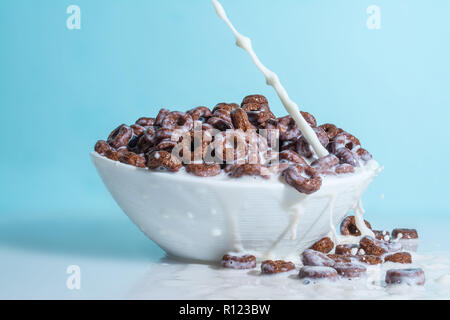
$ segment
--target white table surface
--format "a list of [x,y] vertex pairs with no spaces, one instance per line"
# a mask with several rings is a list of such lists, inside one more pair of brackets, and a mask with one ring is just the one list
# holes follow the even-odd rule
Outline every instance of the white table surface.
[[[216,266],[184,263],[168,259],[163,251],[149,240],[124,216],[115,214],[111,217],[104,215],[97,216],[66,214],[62,215],[40,215],[0,219],[0,299],[255,299],[354,298],[363,297],[379,299],[405,299],[409,298],[450,299],[450,242],[448,238],[449,225],[447,221],[431,219],[416,220],[422,240],[417,253],[413,256],[420,266],[425,268],[427,285],[405,295],[400,291],[390,290],[380,287],[367,288],[367,284],[363,285],[364,295],[356,294],[362,285],[350,282],[338,288],[325,285],[305,285],[296,277],[297,271],[275,276],[261,276],[258,270],[242,271],[224,270]],[[69,290],[66,285],[67,275],[66,270],[69,265],[78,265],[81,271],[81,290]]]

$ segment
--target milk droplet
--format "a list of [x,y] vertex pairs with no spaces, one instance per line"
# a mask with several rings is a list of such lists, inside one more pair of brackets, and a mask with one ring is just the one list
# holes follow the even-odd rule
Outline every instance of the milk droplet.
[[210,210],[211,215],[216,215],[217,214],[217,210],[213,208]]
[[188,212],[185,214],[189,217],[187,218],[193,219],[194,218],[194,214],[190,212]]

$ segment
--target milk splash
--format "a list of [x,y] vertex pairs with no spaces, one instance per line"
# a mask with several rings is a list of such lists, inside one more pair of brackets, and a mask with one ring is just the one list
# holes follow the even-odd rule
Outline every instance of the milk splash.
[[313,130],[302,116],[296,103],[290,99],[285,89],[281,84],[277,74],[265,67],[261,62],[252,48],[251,39],[239,33],[235,28],[228,18],[224,9],[218,0],[212,0],[212,2],[218,15],[229,27],[235,36],[236,40],[236,45],[247,52],[256,66],[263,74],[266,80],[267,85],[272,86],[276,92],[285,108],[294,120],[305,138],[309,143],[319,157],[322,157],[328,155],[328,151],[324,148]]

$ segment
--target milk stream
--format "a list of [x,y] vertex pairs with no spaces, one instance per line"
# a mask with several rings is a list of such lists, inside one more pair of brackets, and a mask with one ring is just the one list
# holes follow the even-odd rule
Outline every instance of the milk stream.
[[233,33],[236,39],[236,45],[247,52],[256,66],[263,74],[266,80],[267,85],[272,86],[276,92],[285,108],[294,120],[305,138],[309,143],[319,157],[322,157],[328,155],[328,151],[323,147],[315,133],[303,117],[300,112],[297,104],[289,98],[288,94],[284,87],[281,84],[277,74],[265,67],[261,62],[252,48],[251,39],[239,33],[235,28],[228,18],[224,9],[218,0],[212,0],[213,4],[218,15],[228,26]]

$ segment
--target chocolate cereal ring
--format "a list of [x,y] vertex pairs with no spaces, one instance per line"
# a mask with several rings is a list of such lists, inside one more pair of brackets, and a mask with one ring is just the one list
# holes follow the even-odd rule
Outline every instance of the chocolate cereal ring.
[[322,182],[322,180],[315,169],[309,166],[299,165],[294,165],[283,171],[283,176],[286,182],[293,187],[298,191],[302,193],[309,194],[313,193],[320,189]]
[[119,155],[118,160],[119,161],[126,164],[141,168],[145,168],[146,166],[146,162],[144,157],[132,152],[128,151],[124,151]]
[[350,278],[358,278],[367,271],[367,268],[359,264],[347,263],[336,263],[333,267],[341,277]]
[[108,144],[103,140],[99,140],[95,145],[94,149],[98,154],[103,155],[104,155],[106,151],[111,150],[111,148],[109,144]]
[[359,249],[359,245],[355,244],[340,244],[342,245],[337,245],[335,249],[335,254],[342,255],[352,256],[353,255],[357,255],[360,250]]
[[142,126],[137,124],[134,124],[129,127],[132,129],[133,133],[136,137],[140,137],[146,130],[147,129]]
[[161,126],[163,121],[165,118],[170,112],[168,109],[161,108],[159,112],[156,118],[155,117],[154,125],[157,126]]
[[230,176],[234,178],[238,178],[244,176],[258,176],[262,177],[266,179],[270,178],[270,173],[267,168],[264,167],[259,164],[249,164],[245,164],[232,166]]
[[[349,236],[347,235],[356,236],[360,236],[361,234],[360,230],[357,228],[355,218],[354,216],[347,216],[341,223],[340,227],[340,231],[342,235],[344,235]],[[370,223],[368,221],[364,220],[364,221],[366,225],[370,230],[372,228]]]
[[343,130],[339,128],[338,128],[333,124],[332,124],[326,123],[328,124],[323,124],[318,127],[322,128],[325,131],[330,141],[334,139],[337,135],[343,132]]
[[311,163],[311,166],[315,168],[328,169],[330,169],[334,167],[339,164],[339,160],[336,156],[332,154],[328,154],[328,155],[315,160]]
[[345,148],[352,151],[356,151],[360,146],[360,141],[354,136],[346,132],[343,132],[334,137],[334,138],[331,144],[332,146],[332,150],[335,152],[341,148]]
[[334,242],[328,237],[324,237],[312,245],[310,248],[311,249],[319,252],[326,253],[330,252],[334,247]]
[[123,146],[126,146],[132,137],[133,135],[133,130],[128,126],[124,124],[122,124],[114,130],[112,131],[107,140],[107,142],[112,148],[117,149]]
[[362,161],[370,161],[372,158],[372,156],[366,149],[360,148],[356,151],[356,153]]
[[249,95],[244,98],[241,104],[241,106],[242,106],[249,103],[264,104],[268,105],[268,101],[266,97],[262,95],[255,94],[253,95]]
[[385,279],[386,283],[391,285],[396,284],[419,285],[425,285],[425,275],[423,270],[419,268],[411,268],[409,269],[391,269],[387,271]]
[[384,261],[387,262],[392,262],[397,263],[408,264],[412,263],[412,258],[410,253],[406,252],[399,252],[385,256]]
[[103,155],[109,159],[115,161],[119,160],[118,159],[118,153],[115,151],[111,149],[110,150],[106,150]]
[[335,261],[323,253],[321,252],[310,249],[306,249],[302,254],[302,261],[303,265],[308,266],[326,266],[330,267],[334,265]]
[[346,148],[339,148],[335,153],[335,154],[339,159],[341,164],[349,164],[355,167],[359,167],[358,157],[357,157],[356,153],[355,153],[350,150]]
[[231,113],[231,117],[234,128],[243,130],[244,132],[248,130],[253,129],[254,127],[250,122],[248,118],[247,114],[243,109],[237,108],[238,109],[234,109]]
[[[154,131],[148,129],[142,136],[138,139],[136,147],[137,153],[146,153],[154,146],[155,142],[155,136]],[[153,127],[148,127],[151,128]]]
[[369,236],[364,236],[360,241],[360,246],[367,254],[376,256],[380,256],[388,252],[388,249],[385,244],[381,241],[373,238]]
[[327,254],[326,256],[332,260],[333,260],[333,265],[336,263],[348,263],[353,262],[353,257],[347,255],[337,254]]
[[234,256],[227,254],[223,256],[221,263],[222,267],[226,268],[237,269],[252,269],[256,267],[256,260],[255,256],[252,255]]
[[306,161],[298,154],[295,151],[291,150],[284,150],[279,153],[279,157],[280,163],[289,162],[287,163],[294,164],[298,164],[307,166],[308,165]]
[[359,262],[371,265],[383,264],[383,259],[382,261],[381,257],[373,255],[357,255],[356,257]]
[[337,280],[338,279],[338,275],[337,271],[333,268],[332,267],[320,266],[305,266],[300,269],[299,274],[299,278],[302,279],[312,279],[316,280],[327,279],[333,281]]
[[235,103],[229,103],[221,102],[223,103],[218,103],[213,109],[212,113],[215,114],[217,111],[221,110],[221,111],[225,110],[231,113],[234,109],[239,108],[239,107],[240,106]]
[[352,165],[345,163],[343,164],[339,164],[341,165],[336,166],[335,171],[337,174],[341,174],[354,173],[355,171],[354,167]]
[[209,124],[214,128],[221,131],[225,131],[231,129],[233,129],[233,125],[232,125],[231,121],[225,120],[221,118],[213,116],[214,117],[209,118],[207,122]]
[[136,124],[144,127],[153,126],[155,123],[155,118],[145,117],[140,117],[136,122]]
[[185,167],[187,172],[200,177],[207,177],[216,176],[220,174],[221,173],[221,169],[220,165],[215,163],[213,164],[208,164],[203,163],[199,164],[187,164]]
[[275,118],[275,117],[271,111],[267,104],[248,103],[244,105],[243,104],[242,109],[247,113],[248,119],[253,125],[257,126],[261,126],[265,123],[270,119]]
[[192,119],[195,121],[201,121],[202,123],[207,121],[212,115],[212,113],[210,109],[204,106],[200,106],[187,111],[187,114],[191,115]]
[[278,118],[278,120],[277,127],[280,133],[280,139],[283,141],[291,141],[295,140],[301,136],[302,134],[300,130],[298,128],[294,119],[290,116],[286,116],[284,117]]
[[413,229],[399,228],[397,228],[392,231],[392,238],[394,238],[395,239],[400,237],[401,239],[418,239],[418,235],[417,230]]
[[261,263],[261,272],[264,274],[272,274],[286,272],[290,271],[294,269],[295,269],[295,265],[292,262],[280,260],[272,261],[274,260],[266,260]]
[[[314,154],[314,152],[312,148],[303,135],[297,141],[297,153],[307,158],[311,158]],[[321,144],[325,147],[328,145],[329,141],[328,137],[324,130],[320,128],[316,127],[312,128],[319,140]]]
[[308,124],[312,127],[316,127],[317,125],[317,123],[315,117],[309,113],[304,111],[300,111],[301,114]]
[[161,126],[162,128],[178,130],[183,131],[188,131],[192,129],[193,127],[193,121],[192,116],[186,113],[177,111],[174,111],[167,114],[162,122]]
[[178,170],[183,166],[180,160],[172,155],[170,152],[164,151],[154,151],[147,155],[147,164],[148,168],[156,170],[166,170],[172,172],[180,171]]

